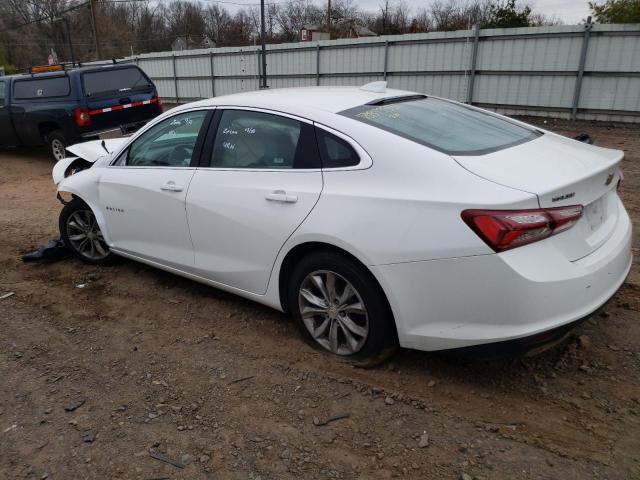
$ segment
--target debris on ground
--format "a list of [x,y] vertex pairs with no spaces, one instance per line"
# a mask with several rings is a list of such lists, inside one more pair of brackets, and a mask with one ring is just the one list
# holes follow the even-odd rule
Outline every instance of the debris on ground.
[[185,464],[178,461],[170,458],[162,453],[153,450],[149,452],[149,456],[152,458],[171,465],[175,467],[183,470],[186,466]]
[[338,420],[345,419],[350,417],[350,413],[340,413],[342,414],[338,414],[328,417],[324,419],[319,419],[318,417],[314,417],[313,421],[314,425],[319,426],[324,426],[330,423]]
[[0,300],[3,300],[12,296],[16,293],[13,292],[9,292],[0,296]]
[[65,411],[70,412],[74,411],[83,405],[86,401],[86,399],[77,399],[68,403],[65,407]]
[[68,257],[70,253],[66,247],[63,240],[61,238],[57,238],[48,241],[44,246],[34,251],[22,255],[21,257],[24,262],[28,262],[45,261],[50,262]]

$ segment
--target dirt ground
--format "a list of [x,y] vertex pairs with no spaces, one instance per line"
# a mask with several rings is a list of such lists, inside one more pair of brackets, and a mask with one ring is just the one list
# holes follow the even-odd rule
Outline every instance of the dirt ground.
[[[306,347],[286,316],[236,297],[130,261],[111,268],[90,267],[71,259],[45,265],[22,263],[18,256],[57,235],[58,204],[50,175],[52,165],[43,153],[31,150],[0,151],[0,295],[14,291],[14,295],[0,301],[0,479],[307,479],[324,478],[363,479],[408,478],[435,479],[640,479],[640,277],[637,260],[626,283],[604,310],[578,328],[565,343],[534,358],[486,360],[402,350],[389,363],[371,370],[358,369]],[[568,135],[588,131],[599,145],[625,149],[623,199],[635,222],[634,253],[640,257],[640,127],[549,122],[544,126]],[[338,414],[350,415],[323,426],[315,423]]]

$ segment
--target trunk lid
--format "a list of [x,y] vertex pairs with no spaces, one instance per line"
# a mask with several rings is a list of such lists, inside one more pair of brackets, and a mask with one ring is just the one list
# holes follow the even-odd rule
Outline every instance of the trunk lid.
[[584,215],[574,227],[545,241],[551,242],[572,261],[582,258],[595,250],[607,240],[613,231],[618,217],[618,200],[615,188],[619,179],[619,165],[623,157],[622,151],[593,146],[551,133],[546,133],[537,139],[509,148],[481,156],[454,156],[455,160],[468,171],[493,182],[537,195],[540,207],[549,208],[580,204],[584,206]]

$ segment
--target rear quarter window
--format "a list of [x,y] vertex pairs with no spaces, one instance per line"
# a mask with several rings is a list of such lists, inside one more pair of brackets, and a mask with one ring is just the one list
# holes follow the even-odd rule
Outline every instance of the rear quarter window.
[[21,80],[15,81],[13,91],[14,98],[19,99],[34,99],[60,97],[64,97],[70,95],[70,88],[69,79],[66,75],[59,77]]
[[87,97],[93,97],[112,94],[117,95],[124,95],[133,90],[145,89],[153,86],[151,82],[141,70],[135,67],[106,70],[99,70],[87,72],[82,74],[82,79],[84,92]]
[[348,142],[334,135],[319,128],[316,128],[316,135],[322,163],[322,168],[336,168],[356,166],[360,163],[360,159],[358,155]]
[[520,144],[538,137],[543,134],[532,128],[523,126],[488,112],[484,112],[446,100],[428,97],[421,98],[409,97],[405,100],[401,97],[389,103],[363,105],[341,112],[341,114],[414,141],[439,151],[452,155],[481,155]]

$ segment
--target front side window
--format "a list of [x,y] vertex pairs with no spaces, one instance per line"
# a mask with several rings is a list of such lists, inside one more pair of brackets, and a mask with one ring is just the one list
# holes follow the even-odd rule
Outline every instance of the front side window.
[[222,168],[288,169],[299,168],[319,168],[319,159],[312,125],[278,115],[242,110],[224,110],[221,115],[215,138],[210,167]]
[[525,127],[500,117],[445,100],[428,97],[422,98],[408,97],[408,99],[399,98],[392,102],[359,106],[340,113],[344,115],[409,139],[450,155],[479,155],[507,148],[536,138],[542,134],[533,128]]
[[131,144],[128,150],[124,164],[128,166],[151,166],[186,167],[190,166],[198,137],[201,128],[207,113],[206,111],[194,111],[176,115],[162,121],[145,132]]
[[3,107],[5,104],[5,83],[4,81],[0,81],[0,107]]
[[17,99],[33,99],[42,98],[61,97],[68,96],[70,92],[69,78],[66,75],[58,77],[33,79],[16,81],[14,84],[14,97]]

